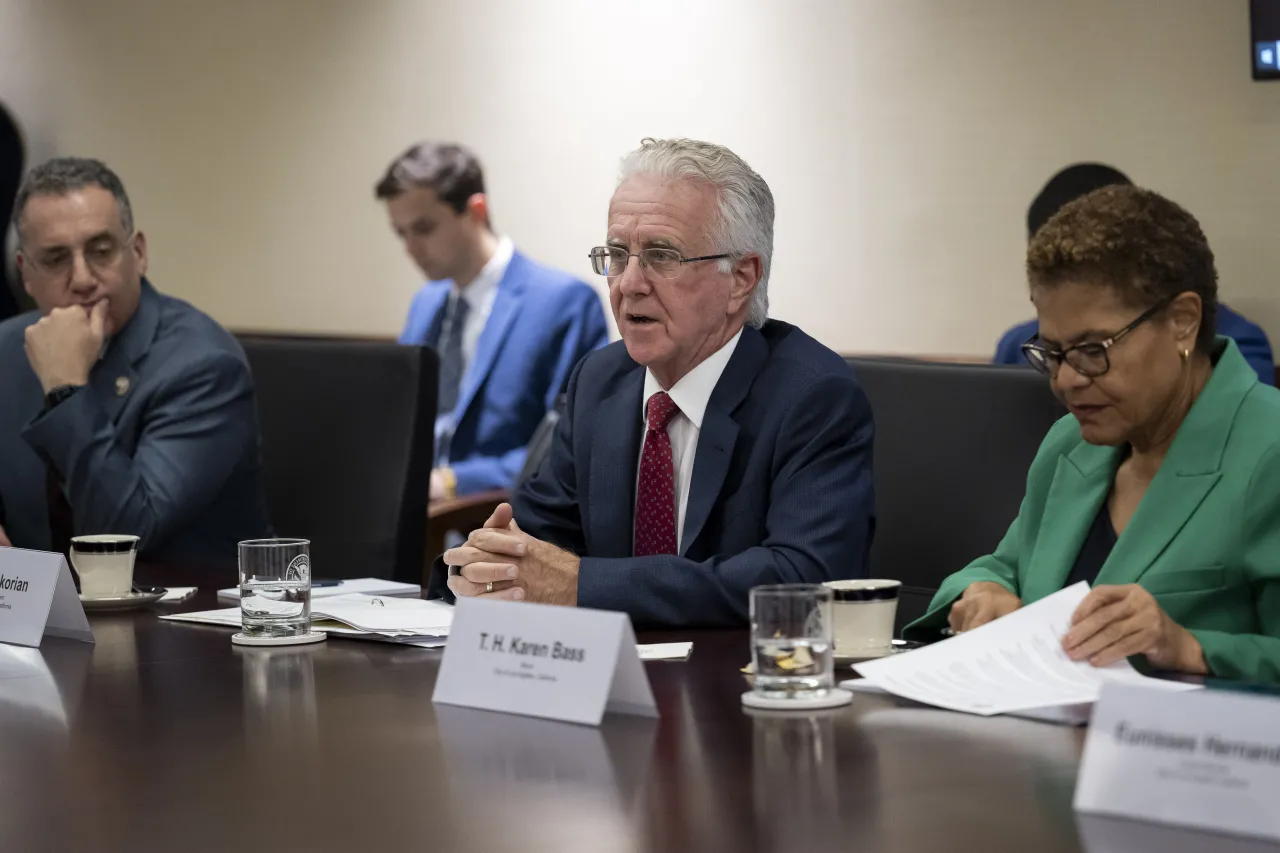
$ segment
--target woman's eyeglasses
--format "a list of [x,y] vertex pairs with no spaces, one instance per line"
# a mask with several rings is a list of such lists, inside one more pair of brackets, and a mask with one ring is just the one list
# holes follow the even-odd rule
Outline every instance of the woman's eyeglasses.
[[1055,375],[1065,361],[1079,374],[1090,378],[1098,378],[1110,370],[1109,349],[1143,323],[1155,316],[1173,300],[1165,299],[1151,307],[1122,329],[1103,341],[1081,343],[1062,350],[1051,349],[1036,343],[1038,333],[1021,346],[1024,355],[1030,364],[1044,374]]

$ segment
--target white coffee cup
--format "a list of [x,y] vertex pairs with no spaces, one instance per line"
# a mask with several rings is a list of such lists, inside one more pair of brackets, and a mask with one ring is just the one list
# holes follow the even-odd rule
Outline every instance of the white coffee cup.
[[103,534],[72,537],[70,555],[72,564],[79,576],[81,596],[85,598],[106,598],[121,597],[131,591],[134,566],[139,540],[138,535]]
[[892,648],[893,633],[901,581],[886,579],[833,580],[822,584],[832,590],[833,600],[832,605],[835,651],[839,656],[876,656],[888,653]]

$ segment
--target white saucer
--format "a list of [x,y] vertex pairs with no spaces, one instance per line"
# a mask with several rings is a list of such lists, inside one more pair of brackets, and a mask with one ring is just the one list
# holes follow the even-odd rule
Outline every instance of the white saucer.
[[777,699],[765,697],[751,691],[742,694],[741,701],[744,706],[752,709],[798,711],[843,707],[853,701],[853,693],[841,688],[832,688],[823,696],[803,699],[795,698]]
[[844,666],[882,658],[920,648],[924,644],[913,641],[893,640],[891,646],[874,650],[864,650],[852,655],[842,655],[838,651],[833,654],[833,661],[835,665]]
[[888,647],[882,649],[861,651],[855,654],[849,655],[833,654],[833,664],[840,665],[853,664],[882,658],[897,654],[907,650],[894,647]]
[[326,633],[312,631],[306,634],[281,637],[252,637],[239,632],[232,635],[232,641],[233,645],[252,646],[285,646],[317,643],[326,640]]
[[156,602],[166,594],[167,590],[151,593],[129,592],[119,596],[86,598],[82,594],[80,598],[83,608],[87,612],[101,612],[133,610]]

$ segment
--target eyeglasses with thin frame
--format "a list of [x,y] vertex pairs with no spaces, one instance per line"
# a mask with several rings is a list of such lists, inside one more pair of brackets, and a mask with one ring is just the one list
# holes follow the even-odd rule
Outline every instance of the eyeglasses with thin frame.
[[729,253],[723,253],[693,257],[684,257],[677,250],[663,247],[648,247],[634,254],[619,246],[598,246],[591,249],[589,254],[594,272],[599,275],[613,277],[623,273],[631,257],[638,257],[642,268],[647,269],[664,278],[675,278],[684,264],[702,261],[727,259],[733,256]]
[[1110,370],[1109,350],[1133,330],[1156,315],[1173,300],[1166,299],[1154,305],[1122,329],[1103,341],[1081,343],[1062,350],[1054,350],[1035,343],[1039,335],[1034,335],[1020,347],[1025,357],[1031,365],[1044,374],[1055,375],[1064,361],[1083,377],[1096,378],[1106,374]]
[[[96,273],[105,273],[114,269],[131,245],[136,234],[132,233],[122,242],[105,235],[92,241],[81,250],[87,266]],[[75,263],[75,250],[64,246],[59,246],[47,251],[36,253],[28,253],[24,250],[23,255],[36,270],[46,276],[54,278],[62,278],[70,275]]]

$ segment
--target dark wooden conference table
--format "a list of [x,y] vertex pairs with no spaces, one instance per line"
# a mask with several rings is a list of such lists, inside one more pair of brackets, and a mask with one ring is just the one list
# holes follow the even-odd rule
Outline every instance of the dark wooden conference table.
[[[837,711],[781,714],[745,713],[738,699],[747,686],[739,670],[750,658],[745,630],[641,634],[640,642],[694,641],[689,661],[645,664],[663,717],[658,721],[609,716],[599,729],[431,704],[441,651],[338,638],[315,646],[271,649],[233,648],[229,629],[158,621],[164,607],[129,613],[92,615],[96,645],[47,638],[37,651],[0,645],[0,851],[521,851],[984,851],[1171,850],[1188,836],[1125,822],[1078,819],[1070,808],[1084,731],[1007,718],[980,719],[864,694]],[[213,590],[234,584],[232,572],[194,577],[139,568],[140,581],[202,586],[197,598],[171,611],[217,608]]]

